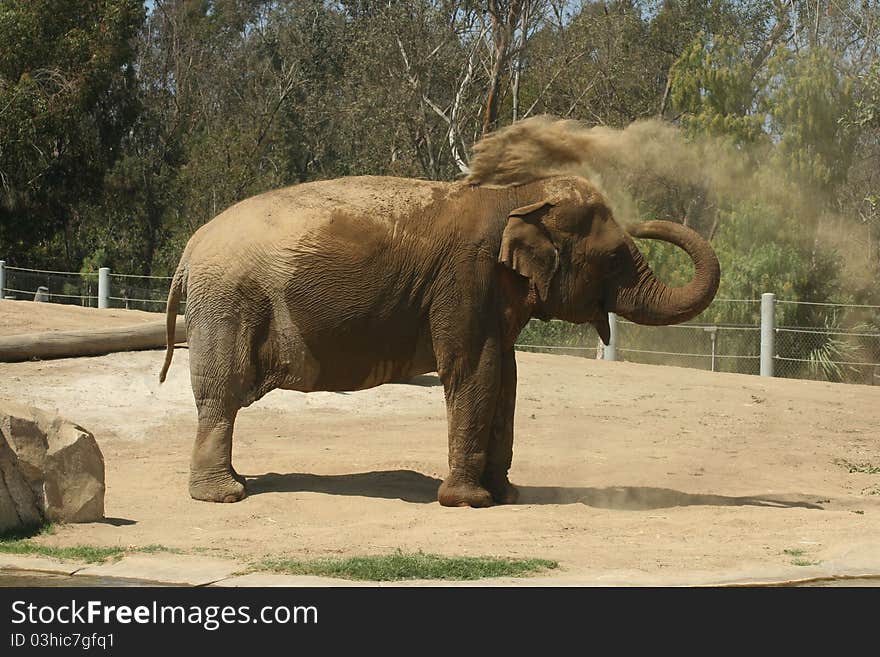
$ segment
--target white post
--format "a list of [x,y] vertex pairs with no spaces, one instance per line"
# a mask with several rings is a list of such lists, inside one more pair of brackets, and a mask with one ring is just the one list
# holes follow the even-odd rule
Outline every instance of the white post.
[[617,350],[617,317],[615,313],[608,312],[608,319],[610,331],[609,344],[604,347],[604,360],[613,361],[617,360],[616,354]]
[[0,299],[5,298],[6,276],[5,260],[0,260]]
[[98,291],[98,308],[109,308],[110,306],[109,300],[110,294],[110,269],[106,267],[99,268]]
[[717,334],[718,326],[710,326],[708,327],[704,327],[704,331],[708,332],[710,336],[711,346],[711,371],[714,372],[716,371],[716,350]]
[[775,337],[775,294],[771,293],[764,293],[761,297],[760,355],[760,376],[774,377]]

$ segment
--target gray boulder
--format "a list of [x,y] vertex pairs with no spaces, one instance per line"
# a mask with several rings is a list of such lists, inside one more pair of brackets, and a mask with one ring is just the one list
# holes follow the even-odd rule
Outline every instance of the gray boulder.
[[92,434],[83,428],[64,419],[32,407],[3,403],[0,407],[0,511],[0,530],[37,524],[42,521],[87,522],[103,519],[105,483],[103,456]]

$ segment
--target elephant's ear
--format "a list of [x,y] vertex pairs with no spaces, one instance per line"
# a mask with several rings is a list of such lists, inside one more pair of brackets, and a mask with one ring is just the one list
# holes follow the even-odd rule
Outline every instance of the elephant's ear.
[[512,210],[509,214],[506,226],[503,232],[498,260],[519,274],[527,278],[535,284],[542,299],[546,301],[550,283],[559,265],[558,251],[551,240],[548,232],[541,222],[541,218],[552,205],[548,202],[539,202]]

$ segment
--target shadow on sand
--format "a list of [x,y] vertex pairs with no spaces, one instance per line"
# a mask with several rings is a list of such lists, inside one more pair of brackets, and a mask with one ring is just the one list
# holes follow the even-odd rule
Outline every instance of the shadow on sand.
[[[824,508],[802,496],[753,496],[735,497],[716,495],[687,493],[666,488],[646,487],[608,487],[604,488],[520,486],[520,504],[571,504],[578,503],[597,508],[621,510],[646,510],[696,505],[709,506],[757,506],[783,508],[795,507],[820,510]],[[436,502],[440,479],[409,470],[395,470],[335,475],[320,475],[297,473],[269,473],[248,478],[248,495],[257,495],[270,492],[315,492],[335,495],[358,496],[401,500],[414,503],[429,503]]]
[[122,526],[128,526],[137,524],[137,521],[130,519],[125,518],[109,517],[105,517],[100,520],[94,522],[111,525],[117,527]]

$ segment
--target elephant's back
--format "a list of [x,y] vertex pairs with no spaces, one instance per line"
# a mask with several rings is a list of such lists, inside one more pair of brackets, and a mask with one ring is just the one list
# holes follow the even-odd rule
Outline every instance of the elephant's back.
[[305,183],[270,191],[244,200],[232,206],[201,227],[192,238],[201,245],[236,250],[256,242],[289,243],[334,221],[337,217],[344,216],[349,220],[361,220],[365,222],[392,222],[428,214],[421,211],[445,199],[457,185],[423,180],[374,176],[363,176]]
[[248,289],[248,294],[254,294],[255,280],[274,280],[288,277],[318,255],[322,261],[356,261],[368,259],[370,250],[387,248],[389,235],[396,247],[412,248],[413,242],[441,229],[435,219],[448,198],[457,194],[463,184],[377,176],[362,176],[300,184],[267,192],[244,200],[232,206],[198,229],[190,239],[183,257],[190,300],[194,297],[235,296],[235,290]]

